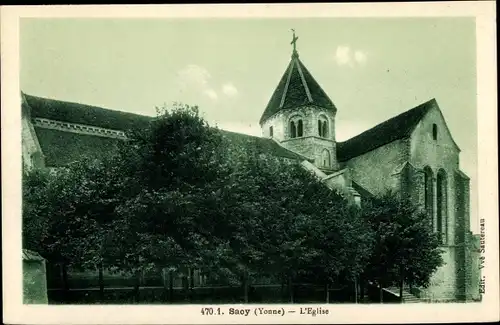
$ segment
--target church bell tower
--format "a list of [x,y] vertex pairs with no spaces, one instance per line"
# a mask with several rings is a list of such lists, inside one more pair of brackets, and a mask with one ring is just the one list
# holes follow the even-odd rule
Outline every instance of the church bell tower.
[[339,170],[336,154],[335,127],[335,119],[337,108],[309,72],[299,58],[296,45],[298,39],[295,35],[294,29],[291,43],[293,50],[290,62],[261,117],[260,122],[263,136],[273,138],[286,148],[314,160],[315,165],[326,172]]

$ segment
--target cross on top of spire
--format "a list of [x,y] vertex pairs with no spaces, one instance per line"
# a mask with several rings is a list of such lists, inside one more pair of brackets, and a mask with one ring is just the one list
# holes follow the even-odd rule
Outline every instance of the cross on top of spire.
[[298,53],[296,49],[296,43],[298,39],[298,38],[295,34],[295,30],[293,29],[290,30],[293,32],[293,36],[292,40],[290,44],[293,45],[293,50],[292,57],[294,56],[298,56]]

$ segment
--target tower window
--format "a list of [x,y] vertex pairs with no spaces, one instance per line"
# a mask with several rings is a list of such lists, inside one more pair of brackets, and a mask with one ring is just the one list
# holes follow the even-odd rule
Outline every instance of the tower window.
[[438,129],[436,124],[433,124],[432,132],[433,136],[433,140],[437,140]]
[[269,129],[269,133],[270,137],[273,137],[273,126],[270,126]]
[[331,163],[330,152],[326,149],[325,148],[322,152],[322,165],[325,167],[331,167]]
[[296,136],[296,128],[295,123],[296,122],[292,121],[290,123],[290,136],[291,138],[295,138]]
[[302,120],[299,120],[298,122],[297,135],[298,137],[302,137],[303,135],[303,124]]
[[304,133],[303,116],[297,114],[297,115],[292,116],[289,120],[289,134],[290,138],[294,138],[301,137],[305,134]]
[[328,119],[324,116],[320,116],[320,117],[318,120],[318,135],[321,137],[327,138],[329,133],[328,126]]

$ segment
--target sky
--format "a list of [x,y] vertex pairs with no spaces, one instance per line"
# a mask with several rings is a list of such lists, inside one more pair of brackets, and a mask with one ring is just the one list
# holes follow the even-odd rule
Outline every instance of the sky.
[[20,88],[28,94],[154,116],[156,107],[178,102],[198,106],[209,123],[224,129],[260,136],[259,119],[290,60],[292,34],[290,29],[294,28],[298,37],[297,48],[301,60],[337,106],[336,135],[338,141],[346,140],[379,123],[433,98],[437,100],[453,136],[461,150],[461,169],[471,177],[471,192],[472,226],[475,231],[477,199],[476,46],[474,18],[430,18],[334,18],[268,19],[173,19],[108,18],[104,19],[62,18],[55,19],[23,18],[20,23]]

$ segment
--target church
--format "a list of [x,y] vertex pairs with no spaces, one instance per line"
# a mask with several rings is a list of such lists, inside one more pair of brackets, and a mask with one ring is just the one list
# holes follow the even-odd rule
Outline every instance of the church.
[[[469,301],[477,298],[479,277],[475,265],[472,243],[474,239],[470,231],[469,178],[460,168],[459,159],[460,149],[449,130],[437,101],[432,99],[406,111],[344,142],[337,142],[335,134],[335,117],[338,109],[302,62],[296,49],[294,36],[291,59],[259,120],[263,136],[257,137],[231,132],[223,132],[236,145],[252,146],[261,152],[279,157],[298,161],[306,168],[317,175],[330,188],[342,191],[353,198],[359,204],[364,197],[381,195],[390,190],[397,192],[424,208],[434,229],[441,241],[444,264],[434,275],[428,288],[405,293],[423,301]],[[22,102],[22,146],[23,164],[25,168],[55,168],[64,166],[84,156],[99,158],[114,150],[118,142],[126,138],[125,131],[148,123],[152,117],[144,116],[92,106],[33,96],[21,92]]]

